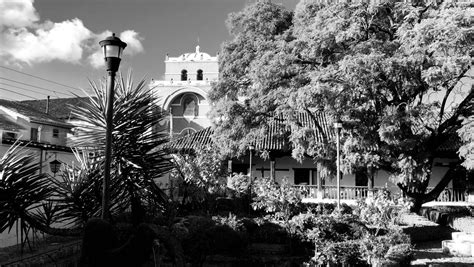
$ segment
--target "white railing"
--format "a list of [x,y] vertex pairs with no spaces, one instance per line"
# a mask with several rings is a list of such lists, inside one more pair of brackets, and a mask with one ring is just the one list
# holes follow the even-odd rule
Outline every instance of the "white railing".
[[[340,199],[350,200],[354,200],[367,197],[369,194],[370,189],[366,186],[340,186]],[[293,187],[299,188],[304,198],[317,198],[317,190],[318,190],[316,185],[296,185]],[[322,194],[324,199],[337,199],[337,186],[333,185],[326,185],[321,188]],[[374,193],[383,188],[373,188],[372,190]]]
[[[467,200],[467,191],[466,189],[456,188],[445,188],[440,194],[436,200],[433,201],[438,202],[463,202]],[[428,187],[426,191],[426,192],[430,192],[433,188],[434,187]]]
[[[340,200],[354,200],[367,197],[370,191],[367,186],[340,186]],[[459,188],[445,188],[434,202],[462,202],[467,201],[467,190]],[[294,185],[295,188],[299,188],[304,198],[318,198],[318,189],[316,185]],[[324,199],[337,199],[337,186],[333,185],[325,185],[321,187],[321,194]],[[374,194],[378,191],[384,189],[379,187],[371,189]],[[434,188],[430,187],[425,191],[428,192]]]

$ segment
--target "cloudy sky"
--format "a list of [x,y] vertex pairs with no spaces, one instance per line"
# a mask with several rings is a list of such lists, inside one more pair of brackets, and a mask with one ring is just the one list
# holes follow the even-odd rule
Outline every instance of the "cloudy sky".
[[[128,44],[121,65],[121,71],[132,70],[136,79],[143,77],[160,79],[164,72],[164,58],[167,52],[170,56],[177,56],[186,52],[192,52],[199,43],[201,51],[215,55],[223,41],[230,38],[225,23],[228,14],[239,10],[255,0],[38,0],[0,0],[0,98],[12,100],[33,99],[42,99],[49,95],[53,98],[71,96],[75,94],[83,95],[81,89],[88,90],[88,80],[96,81],[105,75],[102,56],[98,42],[108,36],[113,32]],[[276,3],[283,3],[288,9],[293,9],[298,0],[275,0]]]

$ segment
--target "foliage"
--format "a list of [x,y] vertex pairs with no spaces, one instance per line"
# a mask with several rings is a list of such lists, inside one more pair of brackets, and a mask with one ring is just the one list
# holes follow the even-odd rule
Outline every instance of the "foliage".
[[[84,226],[88,220],[94,217],[100,217],[102,196],[102,181],[101,162],[90,159],[87,153],[81,153],[76,150],[74,153],[77,164],[69,165],[65,166],[59,174],[57,178],[52,178],[51,181],[54,185],[54,190],[57,197],[55,201],[59,210],[58,216],[64,221],[74,225]],[[118,208],[115,204],[112,209]],[[118,213],[118,211],[112,213]]]
[[251,183],[250,178],[249,176],[241,173],[239,174],[235,173],[228,179],[227,186],[227,187],[233,190],[239,194],[240,195],[248,193],[249,188],[251,187]]
[[[225,154],[242,154],[250,143],[268,134],[275,119],[283,124],[281,136],[291,142],[292,156],[299,160],[309,156],[334,172],[335,145],[331,133],[323,127],[338,117],[344,121],[342,133],[343,169],[346,173],[359,168],[382,169],[391,173],[404,193],[421,203],[434,199],[454,175],[449,171],[432,192],[425,192],[430,180],[432,164],[441,146],[452,144],[448,142],[460,127],[461,117],[472,121],[474,89],[462,85],[471,74],[474,29],[472,17],[473,7],[461,7],[454,4],[384,1],[376,4],[358,3],[342,3],[323,5],[317,0],[305,0],[298,4],[293,15],[282,7],[267,1],[260,1],[235,14],[239,20],[228,20],[233,39],[223,45],[220,55],[221,72],[219,80],[210,93],[215,105],[211,115],[216,125],[215,140]],[[304,115],[311,122],[307,125],[299,118]]]
[[261,224],[251,233],[249,237],[251,242],[256,243],[266,243],[281,244],[285,244],[289,241],[289,236],[285,228],[281,225],[277,223],[266,221]]
[[[24,232],[27,236],[27,230],[35,219],[35,211],[45,203],[53,196],[50,182],[46,174],[40,174],[39,167],[35,155],[21,147],[19,143],[14,143],[5,153],[0,160],[0,233],[6,230],[10,231],[15,224],[20,220],[20,231]],[[36,217],[38,220],[42,217]]]
[[308,264],[319,266],[331,263],[342,264],[360,264],[362,259],[359,247],[359,241],[366,236],[368,232],[364,225],[359,222],[356,217],[349,215],[341,215],[336,212],[329,214],[321,215],[308,212],[294,216],[288,223],[288,230],[292,235],[298,237],[300,241],[314,243],[315,253]]
[[229,212],[229,214],[227,217],[219,216],[213,216],[212,219],[219,225],[225,225],[229,227],[235,231],[241,230],[243,226],[242,222],[239,219],[238,220],[236,215]]
[[[110,190],[111,194],[111,207],[118,206],[114,211],[124,210],[131,207],[133,216],[139,221],[143,218],[144,208],[149,201],[162,208],[167,202],[167,198],[153,180],[160,177],[171,169],[171,165],[167,155],[162,146],[167,141],[166,134],[154,130],[155,125],[164,118],[162,114],[157,112],[156,99],[146,85],[146,81],[142,80],[135,85],[130,73],[126,79],[121,74],[116,82],[113,113],[113,129],[111,180]],[[88,149],[96,154],[94,166],[99,173],[96,175],[102,175],[104,158],[106,119],[106,85],[104,81],[99,84],[91,82],[91,88],[95,94],[83,103],[85,107],[73,108],[74,112],[80,122],[77,126],[73,145],[82,149]]]
[[220,156],[218,150],[214,147],[207,147],[197,151],[195,154],[173,154],[174,169],[171,173],[171,179],[174,184],[178,186],[180,193],[183,197],[183,201],[190,201],[203,202],[212,194],[220,193],[225,187],[226,173],[226,169]]
[[208,218],[196,216],[189,216],[180,221],[181,227],[186,227],[185,231],[181,230],[181,232],[185,232],[187,234],[181,239],[185,255],[194,263],[202,263],[205,259],[207,255],[214,254],[226,254],[235,255],[241,253],[246,246],[246,241],[244,237],[236,231],[226,225],[216,225],[214,221]]
[[397,245],[391,246],[384,257],[386,259],[397,263],[401,266],[409,266],[411,261],[413,257],[413,252],[414,254],[413,247],[408,243],[403,243]]
[[382,229],[387,229],[398,223],[401,214],[408,211],[410,204],[402,199],[396,200],[391,199],[389,190],[381,190],[375,193],[374,197],[369,198],[365,199],[358,199],[357,206],[354,212],[360,219],[364,223],[368,225],[369,227],[373,227],[377,229],[377,232]]
[[350,264],[350,265],[354,264],[354,266],[363,266],[365,261],[361,258],[360,249],[360,245],[358,241],[354,240],[347,240],[349,241],[332,242],[320,247],[316,250],[315,255],[309,263],[310,266],[314,266],[313,264],[317,264],[315,266],[322,266],[330,264],[342,264],[342,266]]
[[254,181],[252,188],[252,191],[255,196],[251,205],[255,210],[262,210],[273,215],[277,219],[289,220],[295,207],[301,203],[302,197],[298,189],[289,184],[287,179],[282,180],[281,184],[276,183],[269,178],[261,178]]
[[470,232],[470,233],[474,232],[474,217],[472,216],[465,216],[463,217],[455,217],[452,222],[450,226],[454,229],[464,232]]
[[[337,203],[319,203],[305,202],[299,204],[298,207],[294,213],[296,214],[299,213],[305,213],[309,212],[314,214],[317,215],[327,215],[331,214],[335,211],[337,207]],[[340,210],[336,212],[338,212],[342,214],[352,214],[353,212],[353,208],[347,204],[345,203],[341,203],[340,206]]]
[[[460,157],[464,158],[463,166],[467,169],[474,170],[474,114],[468,118],[464,118],[463,121],[462,127],[457,131],[463,143],[463,144],[459,150]],[[472,108],[474,108],[474,101],[472,101]]]
[[[410,245],[410,240],[409,236],[405,234],[398,228],[390,228],[388,232],[384,235],[378,236],[371,235],[367,235],[361,242],[361,252],[365,260],[370,263],[374,260],[378,260],[383,259],[387,256],[393,257],[396,249],[392,247],[402,245],[404,246],[398,247],[405,251],[407,256],[413,251]],[[387,252],[391,249],[390,253]]]

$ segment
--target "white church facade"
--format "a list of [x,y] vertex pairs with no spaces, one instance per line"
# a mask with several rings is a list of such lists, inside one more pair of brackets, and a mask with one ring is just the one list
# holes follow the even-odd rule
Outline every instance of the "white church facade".
[[186,53],[176,57],[171,57],[167,55],[165,61],[165,72],[163,80],[152,80],[150,83],[150,88],[155,93],[159,100],[158,104],[162,111],[167,112],[169,118],[164,125],[169,132],[171,138],[183,136],[210,127],[211,123],[206,114],[210,111],[210,103],[208,99],[208,92],[210,91],[212,83],[217,81],[218,77],[218,56],[212,56],[201,51],[198,45],[193,53]]

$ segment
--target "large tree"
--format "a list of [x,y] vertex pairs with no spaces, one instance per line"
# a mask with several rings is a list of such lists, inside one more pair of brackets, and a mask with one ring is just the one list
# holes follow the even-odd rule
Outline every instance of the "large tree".
[[[414,200],[416,209],[423,203],[435,199],[453,177],[462,173],[456,168],[450,169],[434,189],[427,192],[433,162],[442,146],[455,139],[462,119],[472,120],[474,90],[468,84],[474,50],[473,7],[444,3],[397,3],[390,1],[373,5],[364,3],[341,3],[324,6],[317,1],[301,0],[293,13],[267,1],[258,2],[231,16],[228,23],[234,39],[223,44],[220,59],[220,79],[210,95],[216,104],[212,115],[216,126],[216,141],[227,152],[241,153],[249,142],[267,133],[273,117],[277,114],[291,129],[288,136],[296,159],[311,157],[329,169],[333,168],[334,143],[330,137],[324,135],[318,117],[321,113],[344,122],[343,138],[344,172],[365,169],[371,176],[376,169],[387,170],[401,189]],[[306,114],[312,121],[311,127],[301,123],[295,114]],[[324,139],[313,138],[322,134]]]

